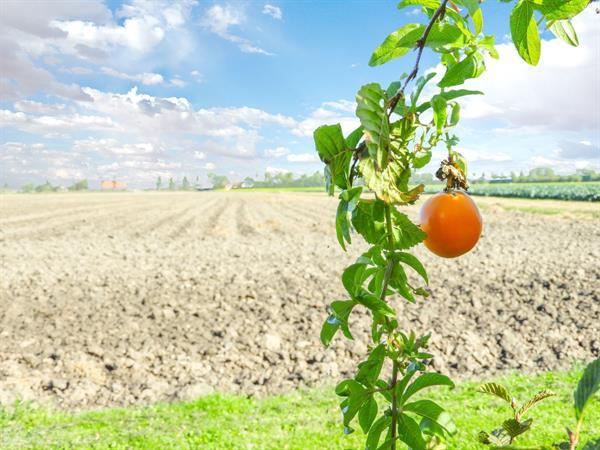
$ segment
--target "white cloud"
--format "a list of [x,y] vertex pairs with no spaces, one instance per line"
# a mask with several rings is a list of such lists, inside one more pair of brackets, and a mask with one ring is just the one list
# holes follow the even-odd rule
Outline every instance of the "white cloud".
[[173,86],[180,88],[181,88],[185,87],[187,83],[183,80],[178,78],[174,78],[170,80],[170,84]]
[[15,102],[14,106],[16,110],[26,113],[45,114],[54,114],[63,112],[67,109],[65,104],[50,104],[27,100],[20,100]]
[[270,166],[265,169],[265,172],[274,175],[287,173],[291,173],[291,171],[283,168],[271,167]]
[[84,115],[77,113],[65,115],[47,115],[37,116],[31,115],[21,112],[15,112],[8,110],[0,110],[0,127],[8,127],[44,136],[62,134],[82,130],[99,130],[116,129],[117,126],[110,117],[106,117],[94,115]]
[[205,157],[207,156],[205,152],[195,150],[193,154],[194,159],[202,160],[207,158]]
[[103,139],[90,138],[86,139],[73,141],[73,149],[78,152],[93,152],[97,154],[125,155],[129,156],[134,155],[149,155],[161,152],[161,149],[157,148],[155,144],[146,142],[131,144],[123,144],[115,139],[109,138]]
[[277,158],[288,155],[291,151],[287,148],[282,146],[281,146],[274,148],[265,150],[264,153],[265,157],[270,158]]
[[262,11],[263,14],[268,15],[277,20],[281,20],[283,16],[281,8],[273,5],[267,4],[265,4]]
[[162,75],[157,73],[145,73],[130,75],[116,70],[108,67],[102,67],[102,72],[110,76],[117,78],[140,82],[145,85],[157,85],[163,83],[164,79]]
[[324,102],[319,108],[312,111],[309,117],[297,123],[292,132],[297,136],[308,137],[312,137],[314,130],[318,127],[325,124],[331,124],[340,123],[345,134],[350,133],[360,125],[359,120],[352,114],[355,108],[354,103],[346,100],[339,100],[337,101]]
[[213,170],[217,167],[216,166],[214,163],[208,162],[202,167],[206,170]]
[[303,153],[301,154],[291,154],[287,156],[287,160],[290,162],[296,162],[300,163],[315,162],[317,161],[315,154],[311,153]]
[[[487,70],[480,78],[469,81],[465,87],[483,91],[486,96],[471,96],[464,99],[463,117],[469,119],[493,117],[501,119],[516,127],[536,127],[542,131],[569,130],[580,131],[600,128],[600,83],[598,83],[598,57],[600,50],[600,28],[597,23],[598,19],[592,6],[573,20],[579,36],[580,46],[576,48],[570,46],[558,39],[544,40],[542,44],[542,55],[538,67],[531,67],[521,60],[512,44],[502,44],[497,46],[500,56],[499,60],[487,60]],[[438,66],[438,72],[444,71]]]
[[229,5],[224,6],[216,4],[207,10],[204,17],[201,22],[204,27],[213,33],[226,40],[235,43],[242,52],[262,54],[271,56],[273,54],[253,44],[250,40],[241,37],[230,32],[230,27],[241,25],[245,20],[245,15],[241,10]]
[[506,162],[514,160],[509,154],[502,152],[493,153],[457,147],[456,150],[460,153],[466,158],[469,163],[502,162]]

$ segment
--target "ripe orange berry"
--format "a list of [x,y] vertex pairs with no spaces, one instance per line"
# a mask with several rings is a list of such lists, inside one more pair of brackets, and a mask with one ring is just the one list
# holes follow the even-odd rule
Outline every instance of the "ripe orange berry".
[[423,205],[420,211],[420,225],[423,231],[428,234],[424,243],[429,250],[441,257],[452,258],[465,254],[475,246],[479,239],[482,229],[482,218],[476,205],[469,195],[462,191],[440,192],[427,200]]

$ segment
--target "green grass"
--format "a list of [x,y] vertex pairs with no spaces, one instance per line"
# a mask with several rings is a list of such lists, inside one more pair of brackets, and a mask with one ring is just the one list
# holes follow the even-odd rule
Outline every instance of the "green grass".
[[[313,389],[260,399],[229,395],[213,395],[188,403],[160,404],[144,408],[114,409],[76,414],[49,410],[21,404],[10,410],[0,411],[0,449],[204,449],[273,449],[321,450],[332,449],[360,449],[365,439],[360,430],[349,436],[342,435],[337,400],[331,389]],[[524,445],[555,442],[564,439],[564,426],[573,426],[572,392],[582,371],[574,370],[567,373],[550,373],[531,377],[511,375],[499,381],[509,386],[517,397],[522,399],[545,387],[559,394],[547,400],[533,410],[534,424],[530,435],[519,442]],[[430,390],[431,397],[451,412],[460,431],[449,444],[449,449],[467,450],[484,448],[474,442],[479,430],[490,430],[508,417],[509,407],[497,399],[475,392],[478,383],[466,381],[453,390],[444,389]],[[593,430],[600,435],[600,409],[597,402],[590,406],[583,436],[591,437]]]

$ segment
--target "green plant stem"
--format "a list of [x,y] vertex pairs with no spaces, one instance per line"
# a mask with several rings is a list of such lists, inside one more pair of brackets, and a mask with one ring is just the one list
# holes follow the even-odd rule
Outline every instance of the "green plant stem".
[[[390,388],[392,400],[391,409],[392,418],[391,425],[391,450],[396,450],[398,410],[397,412],[397,397],[395,388],[397,383],[399,367],[396,359],[393,359],[392,376],[390,384]],[[393,252],[393,228],[390,205],[386,203],[384,208],[385,212],[386,227],[388,238],[388,250]],[[387,265],[382,286],[381,300],[384,300],[386,295],[387,288],[393,269],[394,260],[388,255]],[[386,324],[388,335],[393,332],[393,331],[390,321],[386,316]]]

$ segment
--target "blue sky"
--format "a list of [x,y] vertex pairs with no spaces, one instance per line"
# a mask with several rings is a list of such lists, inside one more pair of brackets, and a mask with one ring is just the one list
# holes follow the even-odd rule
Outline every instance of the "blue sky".
[[[39,183],[46,180],[65,185],[86,177],[93,185],[104,179],[117,179],[135,187],[152,186],[157,177],[204,178],[211,171],[237,179],[280,171],[311,173],[322,168],[313,151],[312,130],[321,124],[340,122],[346,131],[355,128],[354,96],[361,84],[376,81],[386,85],[413,66],[414,54],[374,69],[367,66],[371,52],[388,34],[405,23],[425,20],[417,9],[397,10],[393,1],[124,1],[4,1],[0,18],[0,134],[1,182],[17,187],[29,181]],[[507,43],[509,5],[488,1],[485,5],[485,34],[495,34],[502,59],[488,62],[488,73],[468,86],[485,91],[487,96],[464,100],[459,149],[470,159],[470,172],[505,173],[551,165],[560,173],[582,168],[600,169],[600,26],[592,7],[574,22],[582,44],[576,50],[545,33],[540,66],[532,68],[520,61],[511,45]],[[436,70],[431,55],[425,54],[422,70]],[[435,161],[427,170],[435,172]]]

